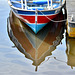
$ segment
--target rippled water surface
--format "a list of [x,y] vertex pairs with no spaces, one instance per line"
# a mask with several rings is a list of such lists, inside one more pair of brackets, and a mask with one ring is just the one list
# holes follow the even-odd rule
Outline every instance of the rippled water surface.
[[[34,34],[30,28],[25,25],[18,19],[15,16],[11,11],[11,13],[10,12],[10,10],[9,6],[7,2],[7,0],[0,0],[0,75],[61,75],[75,75],[75,68],[74,70],[75,64],[75,39],[69,39],[66,35],[66,30],[64,28],[64,24],[66,23],[50,23],[42,30],[36,35]],[[60,14],[60,15],[62,19],[62,14]],[[12,16],[9,15],[9,12],[11,15],[14,15]],[[9,18],[8,18],[9,16],[11,17]],[[55,20],[57,20],[56,18]]]

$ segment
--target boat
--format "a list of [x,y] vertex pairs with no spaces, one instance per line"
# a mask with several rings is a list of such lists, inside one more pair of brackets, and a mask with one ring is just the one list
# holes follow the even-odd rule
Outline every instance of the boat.
[[61,9],[65,7],[66,1],[64,0],[8,0],[8,4],[10,5],[11,9],[20,20],[21,20],[26,24],[36,33],[42,29],[46,24],[47,26],[47,23],[51,21],[53,19],[60,13]]
[[[51,56],[52,54],[52,53],[61,42],[62,38],[63,40],[63,36],[64,30],[65,22],[61,23],[63,22],[59,23],[55,23],[51,22],[50,24],[52,25],[47,24],[49,25],[45,25],[47,26],[42,29],[44,30],[42,30],[37,34],[36,34],[31,30],[30,29],[30,28],[15,16],[14,13],[11,12],[9,18],[8,17],[7,27],[8,35],[10,39],[21,53],[23,53],[27,59],[29,59],[33,61],[32,65],[36,67],[35,70],[36,72],[38,68],[41,64],[41,63],[45,62],[45,58],[48,56]],[[63,17],[62,13],[60,14],[59,15],[59,16],[54,19],[56,20],[61,19],[59,20],[63,19]]]
[[69,37],[70,38],[75,38],[75,23],[73,22],[68,22],[67,20],[67,34]]

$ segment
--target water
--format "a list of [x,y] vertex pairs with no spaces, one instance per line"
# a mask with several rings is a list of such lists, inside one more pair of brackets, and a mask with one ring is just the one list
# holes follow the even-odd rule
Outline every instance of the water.
[[[51,75],[49,74],[54,75],[74,75],[75,73],[75,50],[74,46],[75,42],[75,39],[69,39],[66,35],[66,30],[64,28],[65,23],[50,23],[42,30],[36,35],[25,25],[26,26],[22,26],[25,24],[23,23],[13,15],[13,17],[8,18],[9,16],[10,10],[9,6],[7,2],[7,0],[0,0],[0,68],[0,75]],[[8,19],[8,24],[7,21],[7,17]],[[61,14],[61,18],[62,20],[62,16]],[[57,20],[57,19],[58,18],[54,19]],[[49,26],[52,25],[54,26]]]

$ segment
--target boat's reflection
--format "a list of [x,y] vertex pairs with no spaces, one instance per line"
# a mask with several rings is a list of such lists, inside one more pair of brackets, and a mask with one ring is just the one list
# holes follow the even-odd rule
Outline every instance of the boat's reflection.
[[[11,11],[10,16],[8,20],[8,25],[7,27],[9,36],[12,42],[13,42],[20,52],[22,52],[25,56],[27,58],[33,61],[33,65],[37,66],[36,67],[35,71],[36,70],[37,72],[37,67],[44,61],[46,56],[48,56],[52,55],[52,51],[53,51],[55,50],[57,45],[59,45],[63,37],[64,26],[64,22],[62,23],[63,22],[59,23],[52,23],[52,22],[50,23],[41,30],[37,35],[28,27],[22,22],[17,18],[16,17]],[[58,17],[55,18],[55,20],[59,20],[63,19],[63,16],[61,12]]]
[[69,38],[67,35],[66,39],[67,51],[66,49],[67,59],[67,65],[71,66],[72,70],[74,66],[75,68],[75,38]]

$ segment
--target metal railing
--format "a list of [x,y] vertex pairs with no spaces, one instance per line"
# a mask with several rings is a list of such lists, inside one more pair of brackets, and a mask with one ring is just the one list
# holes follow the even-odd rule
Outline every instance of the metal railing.
[[[27,3],[33,3],[33,1],[28,0],[30,1],[24,0],[20,0],[22,1],[12,1],[15,3],[21,3],[22,9],[28,9],[27,8]],[[50,0],[47,0],[47,4],[48,2],[47,6],[49,10],[50,8],[53,9],[53,3],[60,3],[61,6],[62,4],[62,0],[58,1],[54,0],[56,1],[51,0],[51,5],[49,1]],[[39,0],[37,0],[37,1],[38,1]],[[25,8],[24,7],[25,5]]]

